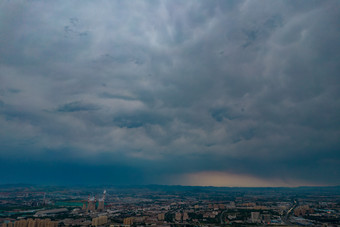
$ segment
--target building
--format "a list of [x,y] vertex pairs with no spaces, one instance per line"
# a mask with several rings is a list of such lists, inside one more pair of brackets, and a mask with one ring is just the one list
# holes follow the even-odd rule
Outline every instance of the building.
[[218,207],[219,205],[219,209],[224,210],[225,209],[225,205],[223,204],[219,204]]
[[184,212],[183,215],[183,221],[185,221],[189,220],[189,217],[187,212]]
[[262,215],[263,221],[263,223],[266,224],[270,224],[271,221],[270,214],[264,214]]
[[258,212],[251,212],[251,222],[254,223],[260,223],[260,213]]
[[164,213],[160,213],[159,215],[158,213],[157,219],[160,221],[164,221],[165,217],[165,214]]
[[123,223],[125,225],[133,225],[134,221],[134,218],[132,217],[128,217],[130,218],[124,218]]
[[178,213],[175,214],[175,221],[176,221],[180,222],[182,219],[182,214],[178,212]]
[[309,207],[308,205],[303,205],[305,206],[300,206],[296,208],[295,207],[294,214],[296,216],[305,216],[306,214],[310,214],[314,213],[314,210]]
[[[34,216],[36,217],[40,217],[49,216],[57,214],[64,213],[68,212],[68,209],[66,208],[58,208],[60,209],[56,209],[44,210],[36,212]],[[39,220],[38,218],[37,220]]]
[[108,217],[106,216],[100,216],[96,218],[93,218],[92,221],[92,226],[97,226],[95,227],[103,225],[108,223]]
[[231,201],[229,204],[228,208],[235,208],[236,207],[235,202]]
[[52,221],[49,219],[29,219],[25,220],[21,220],[15,221],[13,224],[12,222],[8,223],[3,223],[2,227],[56,227],[58,226],[58,222],[54,221]]

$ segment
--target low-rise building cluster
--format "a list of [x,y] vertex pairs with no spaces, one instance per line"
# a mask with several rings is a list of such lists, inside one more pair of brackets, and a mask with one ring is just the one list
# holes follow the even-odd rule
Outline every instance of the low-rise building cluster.
[[[156,188],[143,188],[110,189],[108,194],[100,193],[98,189],[73,189],[52,192],[48,194],[26,192],[25,196],[16,197],[15,192],[0,195],[1,206],[9,208],[6,212],[2,211],[0,218],[3,227],[71,227],[82,226],[87,227],[144,226],[214,226],[237,225],[272,225],[285,226],[302,225],[325,226],[340,225],[340,197],[337,193],[322,195],[315,193],[309,193],[280,190],[231,189],[207,188],[201,188],[194,190],[189,188]],[[31,201],[39,201],[39,197],[44,198],[40,206],[32,205]]]

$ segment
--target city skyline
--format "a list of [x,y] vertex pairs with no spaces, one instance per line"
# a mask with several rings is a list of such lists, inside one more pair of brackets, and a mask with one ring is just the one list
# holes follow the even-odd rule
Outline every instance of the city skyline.
[[96,184],[141,185],[150,184],[248,187],[262,187],[329,186],[340,185],[340,76],[340,5],[339,1],[207,1],[64,1],[50,2],[38,1],[1,1],[0,6],[0,158],[0,184],[22,183],[45,184]]
[[65,186],[57,186],[9,185],[0,187],[0,226],[5,227],[37,227],[84,226],[95,227],[99,226],[112,227],[147,226],[161,226],[165,227],[178,226],[200,226],[204,227],[223,226],[301,226],[317,226],[336,225],[340,224],[339,190],[340,186],[334,187],[271,188],[234,188],[150,185],[146,186]]

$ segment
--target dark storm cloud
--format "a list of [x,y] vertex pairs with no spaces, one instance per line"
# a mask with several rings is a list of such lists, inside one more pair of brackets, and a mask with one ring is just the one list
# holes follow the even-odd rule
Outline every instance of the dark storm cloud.
[[69,112],[86,111],[90,111],[97,110],[100,108],[93,104],[86,104],[79,101],[74,101],[76,102],[67,103],[59,107],[58,107],[57,111],[64,112]]
[[48,170],[53,173],[58,168],[75,165],[78,169],[93,168],[93,161],[102,166],[96,172],[114,171],[113,166],[127,174],[124,183],[135,180],[132,173],[144,174],[139,183],[157,182],[161,177],[204,171],[216,171],[251,175],[262,178],[281,178],[328,184],[339,184],[340,165],[340,91],[339,87],[340,59],[340,6],[338,1],[217,1],[213,2],[181,1],[114,1],[84,2],[80,5],[74,1],[56,2],[6,2],[0,3],[0,97],[0,159],[4,162],[22,157],[29,162],[34,161],[44,169],[44,161],[53,163],[54,157],[61,158],[59,166]]

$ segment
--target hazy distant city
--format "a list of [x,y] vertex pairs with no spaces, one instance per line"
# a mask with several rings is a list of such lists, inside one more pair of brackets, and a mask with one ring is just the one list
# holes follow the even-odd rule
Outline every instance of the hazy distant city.
[[122,226],[241,226],[249,225],[260,226],[340,226],[340,187],[311,187],[289,188],[229,188],[207,187],[163,186],[158,185],[140,186],[65,187],[38,186],[26,185],[1,185],[0,190],[0,221],[3,227],[62,227],[81,226],[94,227],[103,226],[107,227]]
[[340,226],[340,0],[34,0],[0,0],[0,227],[59,227],[174,226]]

